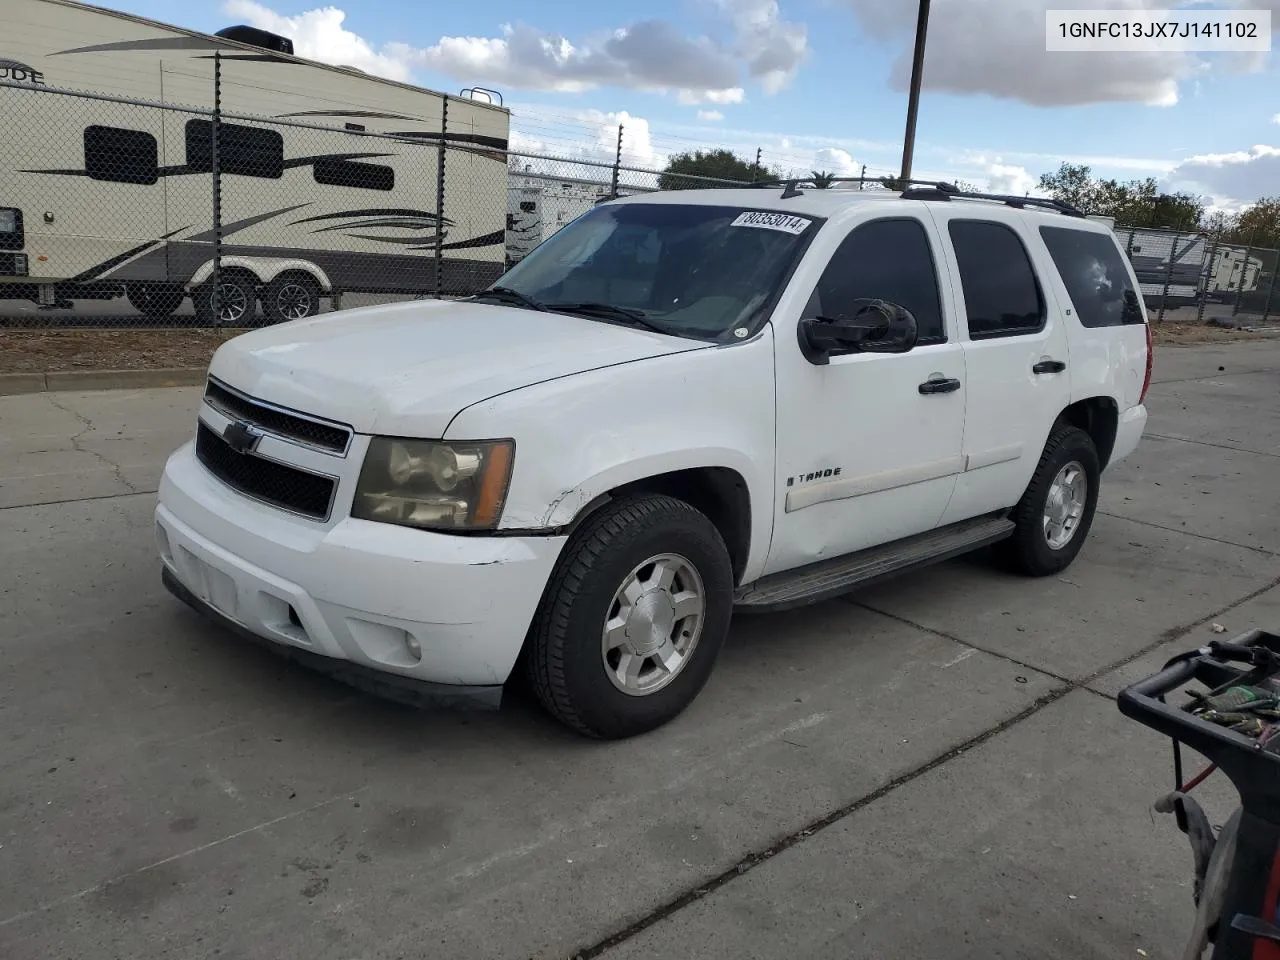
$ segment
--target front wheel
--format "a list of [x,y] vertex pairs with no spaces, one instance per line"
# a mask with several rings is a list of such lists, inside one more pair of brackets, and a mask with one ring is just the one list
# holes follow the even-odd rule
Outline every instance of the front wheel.
[[648,732],[674,719],[694,700],[708,679],[728,629],[732,608],[733,575],[729,555],[721,536],[707,517],[685,502],[665,496],[641,496],[617,502],[590,518],[567,544],[532,628],[527,663],[532,685],[545,708],[560,721],[586,735],[602,739],[620,739]]
[[1001,544],[1005,557],[1016,571],[1032,576],[1047,576],[1061,572],[1073,562],[1087,538],[1096,510],[1101,470],[1096,448],[1090,436],[1078,428],[1067,426],[1058,429],[1051,435],[1027,490],[1010,517],[1016,524],[1015,535]]

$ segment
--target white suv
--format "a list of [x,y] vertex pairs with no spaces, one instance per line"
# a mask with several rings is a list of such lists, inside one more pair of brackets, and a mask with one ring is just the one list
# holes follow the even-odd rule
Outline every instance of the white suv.
[[518,665],[553,715],[586,735],[616,739],[650,730],[681,713],[707,681],[735,609],[772,610],[820,600],[892,574],[989,545],[1027,575],[1052,575],[1073,561],[1091,528],[1102,471],[1133,452],[1145,427],[1152,345],[1135,275],[1108,228],[1052,201],[962,194],[943,184],[895,193],[789,186],[644,194],[600,205],[556,233],[488,290],[466,301],[416,301],[346,311],[251,332],[225,343],[213,358],[196,434],[166,464],[155,518],[166,583],[176,595],[227,624],[352,682],[423,701],[459,697],[494,705]]

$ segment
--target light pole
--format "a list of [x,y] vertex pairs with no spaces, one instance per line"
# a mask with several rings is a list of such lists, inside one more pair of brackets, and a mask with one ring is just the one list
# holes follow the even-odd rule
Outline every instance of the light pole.
[[911,177],[915,136],[927,27],[929,15],[930,0],[919,0],[907,118],[902,161],[901,180],[906,181]]

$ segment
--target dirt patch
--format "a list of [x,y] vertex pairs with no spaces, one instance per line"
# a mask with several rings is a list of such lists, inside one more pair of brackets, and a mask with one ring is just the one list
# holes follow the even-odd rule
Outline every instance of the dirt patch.
[[76,370],[110,370],[207,367],[214,352],[221,343],[245,331],[236,329],[220,331],[193,329],[189,330],[102,330],[0,331],[0,373],[36,373]]
[[1170,322],[1157,323],[1152,320],[1153,341],[1158,345],[1187,345],[1269,339],[1275,338],[1280,332],[1280,327],[1261,328],[1257,331],[1221,328],[1204,324]]

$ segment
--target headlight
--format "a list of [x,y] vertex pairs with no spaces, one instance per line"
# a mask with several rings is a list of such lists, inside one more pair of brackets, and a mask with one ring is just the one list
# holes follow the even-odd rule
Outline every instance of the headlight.
[[514,444],[511,440],[481,442],[455,443],[376,437],[371,441],[360,475],[351,512],[355,518],[427,529],[452,530],[480,530],[496,528],[504,505],[513,462]]

